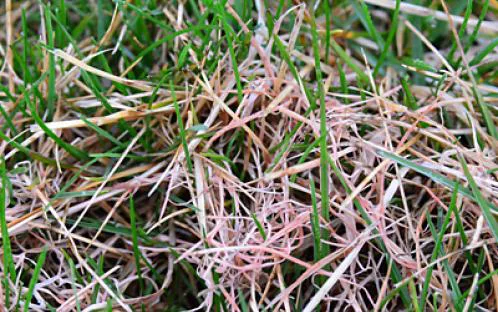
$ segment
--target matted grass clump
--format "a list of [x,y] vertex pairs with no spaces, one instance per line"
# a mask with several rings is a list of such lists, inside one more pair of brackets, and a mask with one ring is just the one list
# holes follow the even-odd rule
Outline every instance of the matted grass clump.
[[0,12],[1,71],[0,108],[0,224],[1,230],[0,311],[179,311],[183,310],[238,311],[496,311],[498,307],[498,127],[498,3],[494,0],[412,0],[300,1],[296,0],[162,1],[158,0],[26,1],[4,0]]

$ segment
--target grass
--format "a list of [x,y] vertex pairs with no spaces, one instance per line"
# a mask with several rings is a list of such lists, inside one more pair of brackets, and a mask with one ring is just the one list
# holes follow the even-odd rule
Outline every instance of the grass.
[[[316,73],[318,91],[317,97],[319,100],[320,109],[319,113],[320,117],[320,135],[319,139],[320,143],[320,180],[321,202],[321,215],[326,223],[330,222],[330,208],[329,196],[330,192],[329,187],[329,179],[328,146],[328,135],[327,122],[324,91],[322,82],[324,77],[321,71],[320,63],[321,63],[320,57],[318,35],[316,29],[316,23],[313,16],[312,18],[311,28],[312,34],[313,52],[315,60],[315,75]],[[320,247],[320,259],[330,252],[328,245],[324,244],[323,243]],[[329,232],[326,228],[322,230],[321,236],[326,237],[330,236]],[[313,186],[312,191],[313,193],[314,191]],[[313,194],[312,197],[316,197]]]
[[1,184],[0,197],[0,222],[2,237],[2,243],[3,265],[4,271],[2,283],[5,290],[5,296],[4,301],[5,305],[9,305],[11,301],[10,294],[11,282],[15,281],[16,275],[15,264],[12,251],[11,243],[6,220],[6,202],[8,202],[8,195],[7,191],[8,183],[6,172],[5,160],[1,158],[0,171]]
[[183,124],[183,121],[178,103],[177,104],[176,94],[172,83],[170,83],[170,88],[173,99],[174,106],[176,114],[177,121],[178,123],[179,135],[181,139],[181,143],[183,148],[183,150],[187,164],[188,172],[192,172],[193,168],[192,161],[190,155],[189,149],[188,148],[185,128]]
[[467,1],[446,0],[262,1],[166,1],[148,0],[126,1],[6,1],[0,9],[0,27],[4,30],[0,79],[0,226],[1,230],[0,305],[12,310],[184,311],[194,309],[214,311],[289,311],[350,310],[375,311],[496,310],[498,306],[497,260],[498,224],[497,139],[498,107],[498,5],[495,0]]
[[32,300],[34,289],[34,288],[38,282],[39,277],[42,266],[43,267],[46,257],[48,250],[48,248],[44,248],[38,257],[31,279],[30,279],[28,291],[26,294],[24,309],[25,312],[29,311],[29,306]]
[[[482,211],[482,215],[483,215],[494,237],[498,242],[498,223],[495,216],[491,213],[492,204],[486,201],[486,200],[481,193],[475,181],[470,172],[467,164],[463,158],[459,158],[466,177],[473,193],[476,201]],[[493,207],[496,212],[496,207]]]
[[[55,91],[55,56],[47,51],[48,55],[48,91],[46,107],[47,115],[47,119],[50,121],[53,117],[55,109],[56,96]],[[47,47],[48,51],[54,50],[54,39],[52,27],[51,14],[51,7],[49,2],[48,5],[44,7],[45,9],[45,23],[47,38]],[[65,8],[59,8],[63,10]]]
[[138,243],[138,231],[136,221],[136,212],[133,197],[130,197],[130,223],[132,235],[132,241],[135,263],[139,284],[140,291],[140,295],[143,295],[144,291],[144,281],[142,276],[141,261],[141,254]]
[[[442,223],[441,229],[437,236],[436,242],[434,248],[434,250],[431,256],[430,263],[434,263],[438,258],[439,253],[441,248],[443,238],[449,223],[451,220],[452,212],[456,211],[456,202],[458,193],[458,189],[459,185],[456,184],[452,195],[450,204],[449,209],[446,213],[443,224]],[[426,270],[426,279],[423,285],[421,296],[419,302],[419,306],[424,306],[427,298],[429,288],[433,270],[434,266],[432,265]]]

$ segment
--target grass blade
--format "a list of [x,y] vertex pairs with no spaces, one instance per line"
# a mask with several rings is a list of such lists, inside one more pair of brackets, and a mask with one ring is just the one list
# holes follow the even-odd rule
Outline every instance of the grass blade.
[[47,247],[44,247],[41,253],[38,257],[33,273],[33,274],[30,280],[28,290],[25,301],[24,306],[24,312],[30,311],[29,310],[29,306],[31,302],[35,286],[38,281],[39,276],[47,255],[48,249]]
[[373,73],[373,77],[376,77],[386,58],[389,52],[389,49],[392,43],[396,33],[399,20],[400,5],[401,1],[402,0],[396,0],[396,4],[391,20],[391,24],[389,32],[385,43],[381,53],[378,59],[375,67]]
[[188,147],[186,136],[186,132],[184,126],[182,117],[176,97],[176,95],[172,82],[170,82],[170,88],[173,100],[173,102],[176,114],[179,132],[183,149],[189,172],[193,172],[193,166],[190,154]]
[[358,75],[358,79],[365,83],[369,81],[368,75],[366,74],[364,70],[359,67],[346,52],[342,48],[336,41],[332,39],[331,42],[332,47],[341,59]]
[[139,282],[140,292],[142,296],[144,293],[144,283],[142,275],[141,264],[141,254],[138,243],[138,233],[136,221],[137,217],[136,218],[135,204],[132,195],[130,198],[130,221],[132,236],[132,241],[135,264]]
[[[314,19],[312,17],[312,33],[313,49],[315,60],[315,72],[317,77],[318,89],[318,96],[320,103],[320,180],[321,202],[321,214],[327,224],[330,220],[330,215],[329,208],[330,210],[329,195],[329,169],[327,140],[328,136],[325,100],[322,74],[320,66],[320,58],[318,36]],[[322,255],[330,253],[328,245],[321,246]],[[328,239],[329,235],[328,231],[325,226],[321,235],[321,236]]]
[[[449,210],[447,213],[438,235],[436,241],[430,261],[432,264],[436,260],[440,249],[442,245],[442,241],[447,227],[450,221],[452,212],[456,211],[456,203],[458,192],[459,184],[456,182],[453,192],[450,203]],[[419,306],[425,306],[427,296],[434,266],[430,265],[426,272],[426,276],[422,290],[422,293],[420,297]]]
[[[56,96],[55,89],[55,56],[51,53],[49,53],[48,58],[48,94],[46,106],[47,108],[47,116],[48,120],[52,120],[55,109]],[[47,48],[52,52],[54,48],[54,42],[52,26],[51,15],[50,10],[52,9],[49,2],[44,8],[46,26],[47,40]]]
[[478,204],[482,211],[484,217],[487,222],[490,229],[497,242],[498,242],[498,223],[495,218],[495,217],[492,213],[490,208],[491,204],[486,200],[485,200],[469,170],[468,166],[463,157],[460,157],[460,161],[465,174],[467,178],[469,184],[474,195],[475,200]]
[[0,160],[0,176],[1,180],[0,199],[0,222],[2,238],[3,266],[4,270],[4,275],[3,286],[5,293],[5,304],[8,308],[10,305],[10,286],[9,279],[14,282],[16,279],[16,274],[10,239],[7,226],[6,217],[6,202],[8,202],[7,193],[8,184],[8,180],[6,170],[5,161],[2,157]]
[[32,116],[35,121],[45,133],[50,138],[55,141],[55,143],[65,150],[71,155],[77,159],[87,159],[88,157],[87,153],[77,148],[72,145],[65,142],[58,136],[48,127],[47,127],[45,123],[37,113],[36,108],[32,102],[27,99],[28,103]]
[[319,261],[324,256],[321,251],[321,234],[319,216],[317,205],[316,190],[314,180],[310,175],[310,186],[311,194],[312,210],[311,219],[312,231],[314,243],[314,258],[315,262]]
[[258,231],[265,242],[267,239],[267,237],[264,228],[260,222],[254,212],[253,214],[252,212],[251,216],[258,229]]
[[[451,189],[454,187],[454,182],[440,174],[437,173],[425,167],[419,165],[409,160],[394,154],[385,151],[379,150],[378,153],[381,156],[392,160],[402,165],[418,172],[430,178],[434,181]],[[468,198],[472,200],[477,201],[474,193],[467,188],[463,187],[459,187],[459,193]],[[493,204],[488,202],[483,198],[480,199],[485,202],[486,202],[486,206],[498,212],[498,210]]]

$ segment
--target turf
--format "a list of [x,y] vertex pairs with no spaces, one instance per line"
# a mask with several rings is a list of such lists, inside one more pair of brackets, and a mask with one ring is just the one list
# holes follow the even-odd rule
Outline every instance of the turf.
[[0,52],[2,59],[0,70],[0,307],[10,311],[334,311],[492,311],[498,308],[498,1],[408,0],[303,1],[299,0],[215,0],[5,1],[0,5]]

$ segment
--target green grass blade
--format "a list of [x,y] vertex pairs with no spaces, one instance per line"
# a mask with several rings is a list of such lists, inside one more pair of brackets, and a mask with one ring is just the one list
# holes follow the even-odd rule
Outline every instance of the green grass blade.
[[24,307],[24,312],[25,312],[29,311],[29,307],[31,302],[35,286],[38,281],[39,276],[47,255],[48,249],[47,247],[44,247],[41,253],[38,257],[32,276],[29,283],[28,292],[27,291]]
[[405,94],[404,102],[406,106],[412,110],[417,110],[418,108],[418,106],[415,98],[412,93],[408,84],[408,80],[404,77],[401,77],[400,81]]
[[[466,11],[464,17],[463,23],[461,24],[460,29],[458,33],[459,38],[464,38],[466,32],[467,26],[468,21],[472,12],[473,5],[473,0],[467,0],[467,4]],[[451,48],[448,54],[447,58],[451,63],[452,61],[457,48],[457,44],[454,40]]]
[[[55,167],[57,166],[57,162],[55,160],[48,158],[44,156],[39,153],[31,151],[31,150],[6,136],[3,132],[0,132],[0,139],[4,140],[6,142],[13,147],[17,149],[22,153],[31,158],[47,165],[49,165]],[[65,163],[60,164],[62,168],[67,169],[73,168],[72,166]]]
[[[320,140],[316,140],[311,144],[307,146],[307,147],[299,159],[297,163],[297,164],[301,164],[305,162],[308,158],[309,155],[312,151],[314,149],[318,146],[320,145]],[[294,183],[295,182],[297,178],[297,174],[293,174],[290,179],[290,181]]]
[[[315,59],[315,72],[317,77],[318,91],[318,95],[320,103],[320,180],[321,202],[321,214],[326,223],[330,221],[330,215],[329,208],[330,210],[329,195],[329,180],[328,145],[327,146],[328,131],[326,115],[325,97],[323,87],[323,79],[320,64],[320,57],[318,37],[314,17],[312,17],[312,35],[313,51]],[[328,240],[329,234],[325,226],[321,236]],[[328,254],[329,250],[328,245],[323,245],[321,248],[323,254]]]
[[392,16],[391,21],[390,29],[385,43],[381,53],[378,59],[373,72],[373,77],[376,77],[386,58],[389,52],[389,49],[394,39],[396,32],[398,28],[399,16],[401,0],[396,0],[396,4],[395,9]]
[[487,222],[490,229],[497,242],[498,242],[498,223],[495,217],[492,213],[490,207],[491,204],[484,198],[479,189],[474,179],[471,174],[465,161],[463,157],[460,157],[460,161],[463,169],[476,201],[481,209],[484,217]]
[[464,48],[464,52],[467,53],[467,52],[475,41],[476,40],[479,33],[480,28],[488,12],[490,0],[486,0],[482,2],[484,3],[483,4],[479,18],[477,23],[473,30],[473,31],[469,38],[465,44]]
[[[363,0],[355,0],[350,2],[360,20],[363,25],[372,39],[376,42],[379,49],[381,52],[384,48],[384,42],[381,36],[377,30],[377,27],[373,23],[368,7]],[[357,5],[359,1],[359,6]]]
[[173,100],[173,102],[176,114],[179,131],[179,133],[184,152],[187,165],[189,172],[193,172],[193,166],[190,154],[188,147],[186,136],[186,132],[184,126],[182,117],[176,97],[176,95],[172,82],[170,82],[170,88]]
[[320,260],[323,256],[321,250],[321,234],[319,218],[319,214],[317,205],[316,190],[314,180],[310,175],[310,186],[312,206],[312,212],[311,219],[312,231],[314,243],[314,258],[315,262]]
[[75,265],[73,260],[69,255],[64,249],[61,249],[62,253],[64,257],[69,264],[69,268],[71,273],[71,286],[76,303],[76,311],[81,312],[81,301],[78,295],[78,291],[76,288],[76,283],[79,279],[78,276],[78,272],[76,269],[76,265]]
[[[104,256],[101,254],[98,261],[97,265],[96,272],[99,276],[102,276],[104,273]],[[91,295],[91,302],[96,304],[98,295],[101,286],[100,283],[97,283],[94,287],[94,288]]]
[[[51,53],[49,53],[48,58],[48,91],[46,107],[47,107],[47,116],[48,120],[52,120],[55,109],[56,100],[55,85],[55,56]],[[52,52],[54,48],[54,42],[52,26],[51,13],[50,14],[51,7],[49,2],[44,8],[46,29],[47,37],[47,48]]]
[[415,283],[414,284],[413,279],[410,279],[408,282],[408,287],[410,291],[410,294],[413,307],[413,311],[418,312],[422,311],[421,310],[419,303],[417,299],[417,295]]
[[106,27],[104,23],[105,23],[104,1],[105,0],[97,0],[97,38],[100,40],[104,35],[106,30],[105,27]]
[[38,114],[35,107],[33,103],[26,98],[29,107],[33,118],[40,127],[45,134],[53,140],[55,141],[55,143],[65,150],[71,155],[77,159],[87,159],[89,155],[85,152],[64,141],[51,130],[47,127],[45,123]]
[[[492,276],[497,276],[498,274],[498,269],[496,269],[492,271],[484,276],[483,278],[479,279],[477,285],[478,287],[483,285],[488,281],[494,277]],[[464,298],[468,297],[470,293],[470,289],[469,289],[462,293],[462,297]]]
[[360,80],[365,83],[369,81],[368,75],[366,74],[364,70],[359,67],[346,52],[342,48],[336,41],[332,39],[331,42],[332,47],[339,57],[340,58],[357,74],[359,80]]
[[493,40],[485,47],[480,50],[474,58],[470,61],[469,66],[473,66],[477,65],[488,55],[494,51],[494,50],[498,45],[498,37]]
[[475,99],[480,109],[487,129],[489,133],[494,139],[498,139],[498,131],[493,119],[493,117],[484,100],[478,89],[474,79],[470,79],[472,80],[472,91]]
[[1,131],[5,132],[7,128],[7,127],[11,130],[13,135],[16,136],[17,136],[18,132],[12,120],[11,114],[10,116],[1,104],[0,106],[0,112],[4,119],[5,123],[5,125],[3,125],[3,129]]
[[[449,210],[446,214],[443,224],[437,238],[430,261],[432,263],[436,261],[438,253],[442,245],[442,241],[447,227],[451,219],[452,211],[456,211],[456,203],[458,192],[459,184],[456,182],[453,192],[449,208]],[[419,306],[424,307],[426,301],[433,270],[434,266],[430,265],[426,272],[426,276],[422,290],[422,293],[420,297]]]
[[31,74],[28,63],[28,48],[29,50],[28,38],[29,32],[28,34],[29,29],[27,24],[26,13],[25,9],[23,7],[22,12],[21,21],[22,25],[23,39],[23,54],[22,56],[23,60],[22,64],[23,70],[23,77],[25,89],[27,86],[27,84],[31,82]]
[[[63,27],[67,27],[67,12],[65,0],[60,0],[57,6],[57,17],[59,21],[61,21]],[[56,28],[56,42],[58,46],[62,48],[66,46],[66,43],[64,34],[62,30],[58,25]]]
[[[392,160],[402,165],[418,172],[428,177],[434,181],[451,189],[454,187],[454,182],[444,176],[433,171],[432,170],[414,163],[414,162],[399,156],[386,151],[379,150],[378,153],[381,156]],[[463,187],[459,187],[459,193],[471,200],[477,201],[475,196],[472,191],[467,188]],[[488,202],[483,198],[481,199],[486,202],[486,206],[498,212],[498,210],[493,204]]]
[[267,236],[264,230],[264,228],[260,222],[254,212],[253,214],[252,212],[251,216],[253,220],[256,225],[259,232],[264,241],[268,240],[267,239]]
[[330,42],[332,34],[331,33],[331,6],[328,1],[324,1],[325,21],[325,63],[329,64],[330,48]]
[[91,129],[95,131],[100,136],[105,138],[116,145],[125,150],[126,146],[126,145],[113,136],[108,132],[103,129],[86,118],[82,116],[81,115],[81,120]]
[[[457,311],[463,311],[460,303],[460,298],[462,298],[462,294],[458,283],[456,275],[452,268],[451,268],[447,259],[444,259],[442,262],[445,271],[448,276],[449,283],[456,299],[454,301],[455,307]],[[431,218],[427,218],[428,223],[432,234],[435,239],[437,236],[437,232]],[[440,247],[436,252],[437,256],[441,255],[443,257],[446,255],[441,245]]]
[[242,290],[242,289],[239,288],[238,291],[238,296],[240,299],[240,308],[242,312],[250,312],[249,306]]
[[235,51],[233,41],[233,39],[236,35],[234,31],[227,21],[228,20],[228,16],[224,9],[221,5],[215,5],[218,12],[218,15],[222,23],[225,34],[231,61],[232,65],[233,73],[236,81],[237,91],[238,100],[239,104],[242,103],[243,97],[243,92],[241,80]]
[[0,160],[0,176],[1,180],[0,199],[0,222],[2,238],[2,245],[3,261],[4,275],[3,286],[5,293],[5,297],[4,301],[6,306],[10,306],[10,288],[9,277],[11,281],[15,281],[16,277],[16,273],[14,263],[10,239],[7,226],[6,217],[6,206],[7,198],[8,180],[6,170],[5,161],[2,156]]
[[141,264],[141,253],[139,249],[138,240],[138,232],[137,228],[136,219],[137,219],[133,197],[132,195],[130,198],[130,221],[132,236],[133,251],[135,260],[135,264],[137,272],[140,290],[141,296],[144,292],[144,283],[142,275]]

